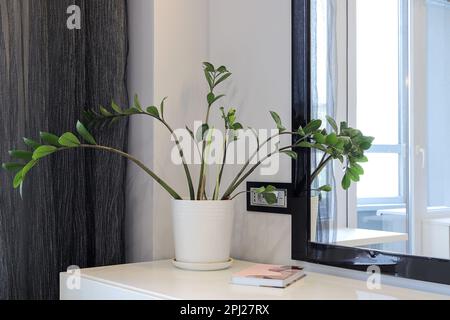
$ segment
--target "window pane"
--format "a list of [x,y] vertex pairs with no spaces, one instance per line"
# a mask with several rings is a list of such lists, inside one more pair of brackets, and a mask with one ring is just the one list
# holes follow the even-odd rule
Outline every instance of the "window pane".
[[357,194],[358,198],[393,198],[399,196],[399,158],[398,154],[381,154],[374,153],[372,154],[368,154],[369,162],[363,164],[365,175],[361,176],[361,180],[357,185]]
[[450,127],[448,124],[450,117],[450,106],[449,108],[450,94],[449,86],[450,80],[450,57],[448,53],[450,52],[450,10],[439,6],[428,6],[427,33],[427,69],[428,73],[427,82],[427,97],[428,101],[426,110],[427,126],[427,137],[428,139],[426,163],[428,168],[428,207],[450,207],[450,168],[448,164],[450,155],[450,147],[448,143],[448,139],[450,135]]
[[399,0],[357,0],[356,42],[357,50],[356,56],[357,62],[357,120],[358,128],[368,135],[376,137],[375,144],[399,144],[399,138],[399,44]]

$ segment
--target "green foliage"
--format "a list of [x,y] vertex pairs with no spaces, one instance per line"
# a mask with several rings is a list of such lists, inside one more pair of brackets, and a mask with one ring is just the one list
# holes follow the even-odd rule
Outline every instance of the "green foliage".
[[259,188],[255,190],[255,192],[262,195],[265,200],[268,204],[272,204],[277,203],[277,197],[276,192],[275,194],[276,189],[274,186],[270,185],[268,186],[264,186]]
[[60,145],[64,146],[65,147],[78,147],[81,143],[79,139],[72,133],[71,132],[67,132],[60,137],[58,141]]
[[[174,132],[164,118],[167,97],[162,100],[159,106],[144,107],[136,94],[132,106],[125,108],[121,107],[113,101],[109,107],[100,106],[98,110],[90,109],[85,111],[83,122],[78,121],[76,128],[77,135],[69,131],[60,136],[46,132],[40,132],[41,142],[24,137],[23,142],[31,150],[10,150],[10,156],[18,161],[2,164],[3,169],[15,174],[13,182],[14,188],[21,188],[27,175],[41,160],[59,151],[76,148],[89,148],[112,152],[123,156],[137,164],[169,193],[174,199],[182,199],[172,188],[138,160],[119,150],[99,145],[87,128],[95,126],[100,129],[107,125],[112,125],[118,121],[134,115],[144,115],[149,116],[158,121],[173,134]],[[255,136],[257,141],[256,156],[268,142],[282,135],[292,135],[295,139],[292,145],[284,147],[277,146],[277,150],[269,153],[267,158],[279,153],[296,160],[300,154],[298,149],[306,148],[320,151],[324,156],[312,174],[313,181],[331,161],[338,160],[343,164],[345,172],[341,184],[344,189],[350,188],[351,184],[359,181],[364,172],[361,164],[368,161],[365,152],[371,148],[374,138],[362,135],[362,131],[349,127],[347,122],[341,122],[339,126],[333,118],[327,116],[325,125],[321,119],[313,119],[304,126],[300,127],[293,132],[289,132],[278,113],[271,111],[270,115],[275,123],[279,133],[261,142],[256,130],[250,128]],[[210,115],[213,106],[226,95],[216,93],[216,89],[231,77],[232,73],[224,66],[215,67],[211,62],[203,62],[203,71],[209,90],[206,96],[206,119],[195,133],[186,127],[192,139],[201,142],[202,146],[201,154],[202,166],[200,171],[199,184],[196,196],[189,170],[183,156],[183,151],[180,143],[176,138],[176,143],[182,158],[188,184],[191,200],[206,200],[206,180],[205,156],[209,151],[214,127],[209,123]],[[226,109],[221,106],[220,111],[228,137],[224,142],[224,160],[228,144],[238,138],[238,131],[245,127],[237,120],[237,112],[235,108]],[[253,155],[243,167],[226,190],[221,199],[226,200],[232,199],[231,195],[263,161],[257,161],[257,164],[249,168]],[[269,185],[257,190],[269,204],[277,203],[276,188]],[[217,176],[213,199],[219,199],[219,192],[224,163]],[[329,192],[333,189],[327,184],[316,190]]]
[[156,106],[151,106],[147,108],[147,113],[151,115],[156,118],[160,118],[159,112]]
[[33,160],[38,160],[43,158],[54,153],[58,150],[58,148],[54,146],[44,145],[35,150],[33,154]]
[[[348,190],[353,182],[360,182],[360,176],[364,174],[364,170],[359,163],[367,162],[368,160],[364,153],[371,148],[374,138],[368,136],[364,136],[361,131],[350,127],[346,122],[342,122],[339,128],[336,123],[331,117],[327,117],[327,121],[334,132],[328,133],[325,129],[321,129],[322,124],[322,120],[313,120],[304,127],[301,131],[301,136],[308,135],[310,136],[306,139],[299,140],[295,147],[315,149],[323,152],[325,157],[312,174],[313,180],[317,177],[330,161],[335,160],[339,160],[345,167],[345,173],[341,183],[343,190]],[[328,191],[328,187],[320,191]]]
[[33,153],[29,151],[17,150],[13,150],[9,151],[9,154],[12,158],[24,160],[31,160],[33,155]]
[[23,140],[26,145],[34,150],[41,146],[41,144],[31,139],[27,138],[23,138]]
[[281,118],[280,117],[276,112],[272,111],[270,113],[273,119],[274,120],[278,130],[279,130],[280,133],[286,131],[286,129],[282,124]]
[[292,158],[292,159],[296,160],[298,159],[298,155],[295,151],[289,150],[285,151],[280,152],[284,154],[285,154]]
[[[27,161],[24,163],[6,163],[2,164],[2,168],[12,173],[16,173],[13,180],[13,187],[17,188],[21,187],[28,173],[38,164],[40,160],[62,150],[70,148],[75,148],[83,146],[77,136],[70,132],[65,133],[59,137],[54,134],[46,132],[41,132],[40,136],[42,143],[36,141],[28,138],[23,138],[24,144],[34,151],[12,150],[10,153],[11,157],[17,159]],[[78,122],[77,126],[77,130],[81,137],[87,141],[88,143],[95,144],[95,140],[81,122]]]
[[58,147],[62,146],[59,143],[59,137],[51,133],[45,132],[41,132],[40,135],[41,138],[46,144],[51,145]]
[[22,170],[25,165],[21,163],[3,163],[2,166],[3,169],[12,173],[15,173],[21,170]]
[[97,143],[93,137],[83,124],[79,121],[78,121],[76,125],[77,132],[79,133],[82,138],[90,144],[93,145],[97,145]]

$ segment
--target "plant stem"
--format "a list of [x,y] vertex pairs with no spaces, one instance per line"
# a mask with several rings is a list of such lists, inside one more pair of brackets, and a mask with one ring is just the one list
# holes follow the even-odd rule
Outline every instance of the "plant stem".
[[225,137],[223,147],[223,157],[222,162],[219,173],[217,179],[215,189],[214,188],[213,200],[218,200],[220,191],[220,186],[222,179],[223,174],[227,156],[227,150],[229,146],[227,136],[227,127],[225,124]]
[[182,160],[183,167],[186,175],[191,200],[195,200],[195,193],[191,175],[189,169],[189,168],[185,159],[184,152],[180,142],[178,138],[175,134],[174,131],[168,124],[165,120],[161,119],[160,120],[164,126],[168,129],[172,136],[174,137],[175,143],[179,151],[180,156]]
[[316,168],[311,176],[311,182],[315,180],[319,175],[321,172],[326,166],[331,159],[332,161],[332,156],[327,156],[329,157],[325,158],[326,157],[326,153],[325,153],[322,159],[317,168]]
[[296,145],[291,145],[279,149],[270,153],[265,157],[261,160],[256,163],[250,170],[246,172],[242,178],[240,179],[228,189],[224,195],[223,194],[222,200],[228,200],[233,192],[237,189],[238,186],[244,182],[247,177],[251,175],[262,163],[274,155],[283,151],[294,148],[295,146]]
[[236,194],[232,197],[231,196],[230,200],[234,200],[236,198],[240,195],[246,193],[251,193],[248,191],[242,191]]
[[[174,133],[174,131],[164,119],[156,117],[155,116],[144,111],[137,113],[134,114],[139,115],[144,115],[149,116],[161,122],[169,131],[174,138],[177,147],[182,160],[182,164],[186,175],[191,200],[195,200],[195,193],[191,174],[185,158],[183,149],[180,142],[178,138]],[[115,115],[111,117],[109,118],[121,118],[128,117],[131,115]]]
[[[206,143],[204,140],[202,144],[201,163],[200,174],[199,179],[199,183],[197,193],[197,200],[201,200],[204,195],[206,187],[205,166],[205,155]],[[209,122],[210,112],[212,104],[208,103],[208,105],[205,122],[206,125],[209,125]],[[213,84],[210,89],[210,93],[214,93],[214,86],[216,79],[217,75],[215,73],[212,82]]]
[[[253,159],[259,152],[262,148],[272,140],[279,136],[284,135],[298,135],[298,133],[294,132],[281,132],[269,138],[258,147],[256,151],[252,154],[239,172],[230,184],[225,193],[223,197],[227,196],[229,197],[234,190],[232,192],[231,190],[245,171],[250,164]],[[307,135],[303,137],[297,142],[298,143],[308,138],[311,135]]]
[[175,191],[165,182],[160,178],[151,170],[143,164],[143,163],[132,156],[122,151],[109,147],[97,145],[89,145],[81,144],[78,148],[83,148],[92,149],[110,152],[117,154],[128,159],[133,162],[139,167],[143,170],[149,175],[175,199],[178,200],[182,200],[181,196]]

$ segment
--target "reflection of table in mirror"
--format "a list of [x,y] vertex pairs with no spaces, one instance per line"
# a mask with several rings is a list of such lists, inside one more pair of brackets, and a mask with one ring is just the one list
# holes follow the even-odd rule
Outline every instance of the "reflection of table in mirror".
[[337,230],[336,231],[336,237],[333,237],[333,244],[344,246],[356,247],[389,243],[404,241],[408,240],[408,233],[402,233],[383,231],[362,229],[352,228],[342,228]]

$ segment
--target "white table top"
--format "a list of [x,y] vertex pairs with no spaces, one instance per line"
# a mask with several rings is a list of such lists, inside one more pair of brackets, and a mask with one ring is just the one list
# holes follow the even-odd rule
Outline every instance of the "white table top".
[[316,300],[339,299],[347,300],[352,299],[448,299],[449,297],[389,286],[382,286],[382,290],[368,290],[365,281],[361,281],[316,273],[307,272],[306,277],[285,289],[266,288],[234,285],[230,284],[231,274],[253,265],[250,262],[235,261],[233,267],[227,270],[206,272],[186,271],[175,268],[169,260],[153,262],[86,269],[81,270],[81,278],[143,294],[164,299],[183,299],[190,300],[197,299],[202,300],[206,299],[223,300],[308,300],[312,299]]
[[364,246],[377,244],[390,243],[408,240],[408,233],[400,233],[383,231],[362,229],[347,228],[343,228],[336,231],[336,239],[332,242],[338,245],[355,247],[360,246]]

